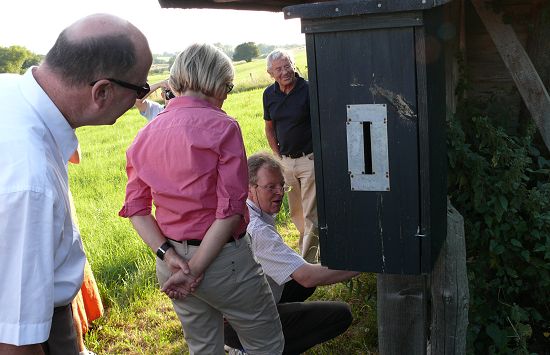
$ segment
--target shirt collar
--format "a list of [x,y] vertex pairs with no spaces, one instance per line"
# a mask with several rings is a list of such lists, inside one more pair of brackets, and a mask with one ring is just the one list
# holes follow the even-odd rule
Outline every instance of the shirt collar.
[[265,212],[260,209],[252,200],[248,199],[247,199],[246,203],[249,208],[250,217],[251,219],[254,217],[259,218],[266,223],[267,223],[274,226],[275,224],[275,220],[276,214],[272,215]]
[[44,124],[50,132],[62,156],[63,161],[67,163],[70,157],[76,150],[78,146],[78,140],[73,129],[54,103],[38,83],[34,77],[32,72],[37,67],[30,67],[23,76],[20,85],[21,92],[27,101],[33,108]]
[[166,106],[166,109],[169,110],[180,108],[211,108],[221,112],[225,113],[225,111],[206,100],[201,98],[190,96],[179,96],[169,100]]

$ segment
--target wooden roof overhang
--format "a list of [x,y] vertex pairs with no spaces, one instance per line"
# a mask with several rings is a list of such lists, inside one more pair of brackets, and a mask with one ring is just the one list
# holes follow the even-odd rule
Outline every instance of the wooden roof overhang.
[[[282,12],[285,7],[301,13],[304,9],[310,10],[309,5],[315,3],[319,5],[322,3],[327,3],[322,6],[318,6],[319,11],[331,11],[333,5],[347,10],[347,15],[352,15],[361,12],[387,12],[429,9],[449,2],[451,0],[387,0],[383,1],[375,0],[349,0],[345,1],[311,0],[158,0],[161,8],[202,8],[219,9],[248,10]],[[298,6],[305,5],[305,7]]]
[[157,0],[162,8],[204,8],[217,9],[248,10],[281,12],[284,7],[293,5],[320,2],[315,0],[264,0],[260,1],[248,0]]

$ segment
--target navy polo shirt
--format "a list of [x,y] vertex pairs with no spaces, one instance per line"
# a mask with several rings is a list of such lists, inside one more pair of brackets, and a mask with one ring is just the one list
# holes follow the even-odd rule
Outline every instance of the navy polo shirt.
[[293,89],[287,94],[283,93],[276,82],[265,89],[263,95],[264,120],[269,121],[273,121],[275,129],[276,138],[279,146],[280,154],[285,155],[305,153],[308,154],[312,152],[312,140],[310,110],[309,99],[309,86],[308,82],[296,74],[297,80]]

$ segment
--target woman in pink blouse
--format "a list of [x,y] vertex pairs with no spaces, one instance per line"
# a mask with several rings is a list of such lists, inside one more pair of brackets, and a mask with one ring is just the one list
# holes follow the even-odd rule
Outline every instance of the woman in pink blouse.
[[[194,43],[177,56],[170,73],[169,84],[176,97],[169,101],[166,109],[140,131],[127,152],[127,182],[125,203],[119,214],[123,217],[129,217],[138,234],[157,255],[157,277],[163,291],[171,297],[174,308],[182,324],[186,341],[191,354],[223,354],[223,317],[236,329],[247,354],[281,354],[284,344],[279,317],[271,293],[260,266],[253,259],[246,230],[248,219],[246,202],[248,184],[246,155],[239,124],[220,108],[233,86],[234,70],[230,59],[221,51],[210,45]],[[152,201],[156,206],[155,215],[151,215]]]

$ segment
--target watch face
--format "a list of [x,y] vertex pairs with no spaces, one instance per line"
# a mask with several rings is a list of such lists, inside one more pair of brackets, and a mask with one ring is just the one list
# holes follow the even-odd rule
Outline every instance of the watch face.
[[158,257],[162,260],[164,260],[164,257],[165,251],[160,248],[156,251],[157,258]]

